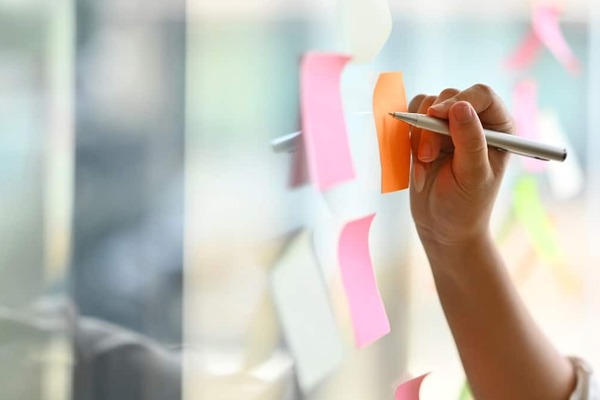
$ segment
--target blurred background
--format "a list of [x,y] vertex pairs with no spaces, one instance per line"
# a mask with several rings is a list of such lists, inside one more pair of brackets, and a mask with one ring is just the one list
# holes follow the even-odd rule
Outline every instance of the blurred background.
[[[380,71],[403,71],[408,98],[420,93],[435,94],[447,87],[466,88],[479,81],[491,85],[511,108],[515,105],[515,89],[525,82],[537,91],[538,127],[550,141],[568,143],[570,155],[562,168],[532,168],[513,156],[494,216],[494,229],[514,279],[532,313],[562,353],[583,357],[600,369],[600,257],[596,250],[600,229],[600,157],[600,5],[584,0],[558,2],[562,32],[582,67],[578,73],[567,70],[543,47],[529,67],[510,71],[505,64],[531,30],[532,3],[513,0],[488,4],[473,0],[389,1],[394,29],[381,52],[371,63],[349,63],[342,76],[342,96],[349,138],[358,177],[357,182],[323,194],[310,185],[289,187],[293,155],[272,152],[269,141],[299,129],[299,60],[307,50],[340,51],[339,3],[335,1],[154,0],[149,2],[109,0],[0,0],[0,397],[16,399],[366,399],[392,399],[396,383],[432,371],[422,387],[422,399],[468,399],[463,372],[410,217],[407,191],[380,196],[376,134],[370,113],[373,86]],[[272,297],[270,275],[291,232],[310,231],[316,261],[322,273],[343,346],[343,361],[311,391],[298,385],[296,363]],[[336,243],[342,223],[365,213],[377,212],[370,238],[372,261],[393,331],[366,349],[356,350],[336,258]]]

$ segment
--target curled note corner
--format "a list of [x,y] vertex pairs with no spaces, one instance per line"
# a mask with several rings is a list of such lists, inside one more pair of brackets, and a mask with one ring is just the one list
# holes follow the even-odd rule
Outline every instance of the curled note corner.
[[355,343],[358,348],[362,348],[378,340],[390,332],[390,323],[378,288],[369,250],[369,232],[375,213],[349,222],[342,228],[338,245],[338,258],[341,278],[348,303],[355,339]]
[[419,395],[421,386],[424,379],[431,373],[427,373],[417,377],[409,380],[399,385],[396,389],[395,393],[394,400],[419,400]]
[[366,63],[371,61],[378,55],[390,36],[392,28],[392,17],[387,0],[372,0],[368,1],[360,0],[341,0],[341,19],[344,37],[344,43],[349,53],[353,55],[352,62],[361,63]]

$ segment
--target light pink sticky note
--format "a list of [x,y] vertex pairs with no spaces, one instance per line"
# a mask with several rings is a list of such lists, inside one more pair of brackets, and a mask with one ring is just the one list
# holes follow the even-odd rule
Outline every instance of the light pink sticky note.
[[328,53],[307,53],[302,59],[300,75],[300,91],[303,133],[310,176],[312,181],[321,192],[336,185],[354,179],[355,175],[346,129],[340,90],[340,81],[342,70],[351,57],[345,55]]
[[390,332],[390,326],[386,311],[378,289],[369,250],[369,230],[375,214],[346,223],[341,232],[338,247],[338,259],[340,266],[342,281],[348,302],[355,338],[355,342],[358,348],[362,348],[384,336]]
[[396,390],[394,400],[419,400],[419,393],[422,382],[427,377],[428,373],[423,375],[405,382],[398,386]]
[[[514,89],[513,96],[513,114],[515,119],[517,135],[534,140],[539,140],[540,138],[538,125],[537,86],[536,82],[532,80],[524,80],[517,83]],[[544,170],[547,166],[547,162],[528,157],[523,157],[522,159],[525,169],[530,172],[539,172]]]
[[532,24],[533,30],[539,39],[551,52],[560,63],[569,71],[576,74],[580,69],[580,64],[570,48],[560,28],[559,21],[559,10],[555,7],[544,5],[540,5],[534,11]]
[[541,42],[533,31],[531,31],[519,46],[505,61],[505,67],[511,70],[516,70],[523,69],[530,66],[537,57],[538,54],[541,47]]

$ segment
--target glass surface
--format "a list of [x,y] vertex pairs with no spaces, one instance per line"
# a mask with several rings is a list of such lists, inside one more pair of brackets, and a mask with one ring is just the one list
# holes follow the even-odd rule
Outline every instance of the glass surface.
[[[480,2],[392,1],[393,31],[377,59],[367,64],[350,63],[342,74],[341,93],[357,181],[323,194],[311,185],[289,187],[294,154],[272,152],[272,139],[300,130],[299,61],[306,51],[339,51],[341,47],[337,2],[309,0],[295,2],[170,0],[154,1],[80,0],[0,0],[0,399],[259,399],[268,400],[391,399],[398,382],[431,371],[423,386],[422,399],[458,399],[466,380],[435,291],[429,267],[413,228],[407,192],[379,195],[379,157],[371,110],[372,91],[378,72],[403,71],[407,95],[434,94],[447,87],[463,89],[479,81],[492,86],[510,108],[515,84],[529,78],[538,85],[538,107],[558,122],[584,175],[584,187],[563,199],[556,193],[550,172],[527,173],[520,157],[513,156],[494,214],[493,228],[510,272],[530,311],[562,353],[581,356],[600,368],[598,260],[595,250],[600,215],[598,178],[600,82],[600,6],[584,0],[566,3],[561,28],[583,67],[580,75],[569,74],[545,48],[530,69],[509,72],[501,65],[530,30],[529,5],[515,0],[484,8]],[[309,230],[345,352],[343,364],[312,391],[303,393],[270,288],[270,271],[281,255],[290,233]],[[364,349],[356,350],[336,255],[337,236],[343,223],[369,213],[377,213],[369,241],[378,283],[392,327],[391,334]],[[547,260],[516,213],[515,192],[523,177],[533,178],[560,257]]]

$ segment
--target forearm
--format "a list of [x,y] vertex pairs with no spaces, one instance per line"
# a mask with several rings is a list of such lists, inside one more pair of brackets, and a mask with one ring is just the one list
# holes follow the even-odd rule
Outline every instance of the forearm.
[[536,326],[511,282],[502,260],[491,238],[487,236],[462,245],[440,245],[424,242],[425,247],[432,269],[440,300],[455,341],[473,393],[478,400],[503,399],[525,399],[566,400],[574,387],[575,381],[573,369],[569,361],[558,352]]

